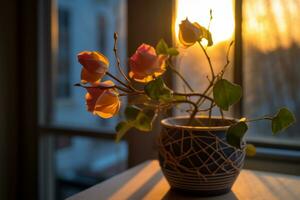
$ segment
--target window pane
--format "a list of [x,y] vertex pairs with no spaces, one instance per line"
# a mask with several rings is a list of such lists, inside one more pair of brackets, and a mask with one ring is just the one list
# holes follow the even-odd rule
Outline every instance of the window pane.
[[53,71],[54,95],[53,99],[52,124],[66,126],[90,128],[97,128],[108,132],[113,130],[115,124],[118,120],[118,116],[108,120],[103,120],[86,111],[85,102],[85,95],[86,91],[82,88],[74,87],[74,84],[80,82],[81,65],[77,61],[77,54],[82,51],[99,51],[108,57],[110,61],[110,72],[118,76],[115,66],[115,61],[113,51],[113,33],[117,32],[119,36],[118,46],[119,54],[122,64],[126,59],[126,0],[117,0],[113,1],[101,0],[77,0],[73,1],[65,0],[57,0],[58,28],[58,45],[57,64]]
[[[210,31],[211,31],[214,44],[212,47],[208,47],[207,51],[211,59],[215,73],[219,73],[225,64],[226,62],[226,54],[228,47],[234,37],[234,15],[233,11],[234,5],[232,0],[189,0],[187,4],[187,0],[177,0],[176,12],[175,31],[176,45],[181,46],[178,39],[179,27],[180,22],[187,18],[192,22],[196,22],[205,27],[209,27]],[[206,76],[211,77],[210,69],[206,57],[198,44],[195,44],[188,48],[179,48],[181,54],[177,58],[176,62],[177,68],[188,81],[192,87],[197,92],[202,92],[205,90],[209,83]],[[177,91],[185,92],[189,92],[189,90],[179,78],[174,73],[176,87]],[[232,65],[230,64],[225,75],[228,79],[232,79]],[[182,106],[182,109],[176,110],[178,115],[186,114],[185,111],[189,108],[186,106]],[[230,53],[229,59],[233,62],[233,48]],[[209,26],[210,16],[210,9],[212,9],[212,14],[213,18]],[[214,115],[219,115],[219,111],[215,110]],[[203,105],[203,109],[209,107],[208,103],[207,105]],[[206,45],[204,40],[203,46]],[[225,113],[228,115],[231,113]]]
[[127,157],[128,151],[126,142],[115,143],[114,141],[106,140],[93,139],[81,137],[67,137],[61,136],[56,138],[55,150],[56,149],[55,155],[56,165],[56,199],[63,199],[105,180],[110,177],[121,172],[127,168]]
[[[258,0],[243,1],[243,23],[244,53],[244,84],[245,88],[244,109],[245,115],[252,118],[268,114],[273,114],[282,106],[286,106],[294,112],[299,120],[300,100],[300,95],[299,91],[300,83],[300,26],[295,25],[300,22],[300,13],[299,15],[300,4],[299,0],[288,1],[276,0],[272,1]],[[285,132],[275,137],[271,133],[270,129],[271,123],[269,122],[253,123],[249,137],[254,140],[300,145],[300,127],[298,123],[291,127]]]

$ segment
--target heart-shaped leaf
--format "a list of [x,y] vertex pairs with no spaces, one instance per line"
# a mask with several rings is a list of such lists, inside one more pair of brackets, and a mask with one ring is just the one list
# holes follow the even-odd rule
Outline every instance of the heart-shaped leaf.
[[136,106],[132,105],[131,106],[127,106],[125,110],[125,116],[127,120],[128,121],[132,121],[136,120],[136,119],[138,115],[141,111],[141,109]]
[[116,138],[116,142],[119,142],[129,129],[133,128],[133,127],[141,131],[151,131],[152,129],[152,124],[154,120],[155,116],[155,112],[151,109],[142,109],[138,107],[134,106],[128,106],[125,110],[126,121],[123,121],[119,123],[116,127],[117,134]]
[[134,127],[139,130],[142,131],[151,131],[152,127],[153,118],[155,114],[154,111],[149,109],[150,110],[144,110],[139,113],[134,123]]
[[169,54],[167,55],[173,56],[177,56],[179,53],[179,51],[175,48],[168,48],[167,53]]
[[168,46],[166,42],[165,43],[164,39],[162,39],[157,43],[156,48],[156,54],[159,55],[161,54],[166,55],[168,54]]
[[272,119],[272,130],[273,134],[277,134],[278,132],[282,131],[287,128],[296,121],[295,117],[294,117],[293,113],[286,108],[281,108],[278,112]]
[[236,123],[230,126],[227,131],[226,134],[226,139],[229,144],[237,148],[241,148],[241,142],[245,134],[248,129],[248,127],[246,123],[242,121],[237,123]]
[[146,85],[144,89],[146,94],[153,100],[155,100],[164,102],[171,101],[172,99],[172,90],[167,87],[164,82],[162,78],[160,77],[159,77],[156,79],[151,81]]
[[117,134],[116,135],[116,142],[119,142],[121,139],[132,126],[131,124],[125,121],[122,121],[118,123],[116,127]]
[[228,107],[238,102],[240,99],[242,95],[242,90],[240,86],[236,84],[234,84],[230,82],[225,79],[221,79],[217,81],[213,88],[213,94],[216,105],[222,109],[227,111],[230,108]]

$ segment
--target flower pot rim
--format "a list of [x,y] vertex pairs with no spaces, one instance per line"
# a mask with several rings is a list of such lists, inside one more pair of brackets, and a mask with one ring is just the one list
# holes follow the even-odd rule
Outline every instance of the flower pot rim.
[[[177,116],[173,117],[169,117],[161,120],[161,125],[165,127],[171,128],[175,128],[188,130],[203,131],[225,131],[231,126],[229,125],[211,126],[201,126],[183,125],[174,123],[175,120],[185,120],[189,119],[190,116]],[[238,119],[227,117],[222,118],[221,116],[211,116],[211,119],[214,120],[222,121],[223,120],[230,122],[238,122]],[[194,118],[199,119],[207,119],[210,117],[206,116],[197,116]]]

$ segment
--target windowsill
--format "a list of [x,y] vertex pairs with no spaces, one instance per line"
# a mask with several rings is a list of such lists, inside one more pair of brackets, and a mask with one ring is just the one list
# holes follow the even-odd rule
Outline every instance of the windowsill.
[[255,156],[251,157],[247,157],[245,160],[245,164],[244,168],[249,169],[272,172],[283,173],[293,175],[300,175],[300,167],[299,169],[300,161],[300,151],[298,150],[283,149],[279,148],[262,147],[257,145],[257,152]]

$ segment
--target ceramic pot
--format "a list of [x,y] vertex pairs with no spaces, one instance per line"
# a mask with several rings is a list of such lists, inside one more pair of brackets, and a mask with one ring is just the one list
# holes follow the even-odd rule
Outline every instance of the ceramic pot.
[[243,166],[245,157],[244,142],[242,149],[238,149],[230,145],[226,142],[226,131],[230,125],[237,120],[228,118],[223,119],[216,117],[212,117],[209,121],[208,117],[197,117],[197,125],[188,126],[188,116],[185,117],[173,117],[165,119],[161,121],[162,129],[158,140],[159,152],[159,162],[163,173],[170,185],[172,189],[178,190],[192,194],[196,194],[199,196],[213,196],[223,194],[229,192],[232,186],[239,174]]

